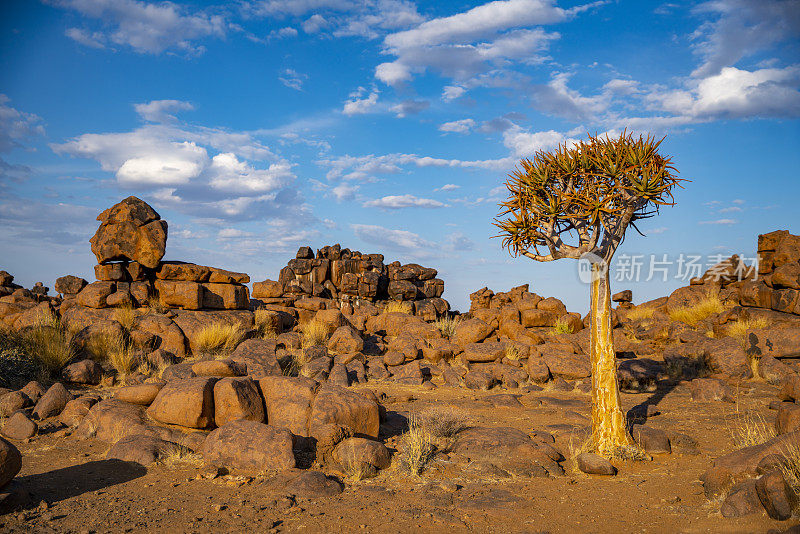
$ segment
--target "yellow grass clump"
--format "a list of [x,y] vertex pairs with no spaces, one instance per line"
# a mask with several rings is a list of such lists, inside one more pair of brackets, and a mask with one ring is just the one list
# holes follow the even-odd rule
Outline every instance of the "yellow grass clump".
[[254,316],[255,326],[259,337],[262,339],[272,339],[277,337],[279,333],[277,328],[273,321],[273,317],[272,312],[263,308],[255,309]]
[[195,344],[200,353],[210,355],[217,357],[223,357],[231,353],[240,342],[244,339],[245,333],[240,323],[227,324],[218,322],[214,322],[200,331],[195,339]]
[[331,333],[329,325],[315,319],[312,319],[301,326],[301,345],[304,349],[313,346],[325,344]]
[[647,320],[652,318],[656,309],[650,307],[638,306],[625,311],[624,315],[627,319],[632,321],[641,320]]
[[128,334],[136,328],[138,314],[136,310],[129,305],[127,306],[122,306],[114,309],[113,317],[123,328]]
[[726,332],[728,336],[735,337],[744,338],[748,330],[755,329],[762,329],[768,327],[769,323],[763,316],[762,318],[752,319],[740,319],[726,325]]
[[446,315],[435,320],[433,324],[442,334],[445,338],[449,339],[453,336],[456,329],[461,322],[461,316],[452,316]]
[[388,301],[384,310],[386,314],[396,312],[400,313],[411,314],[413,304],[409,302],[395,301]]
[[416,414],[410,414],[408,421],[408,431],[401,436],[401,451],[399,457],[400,465],[402,469],[414,475],[418,475],[422,471],[433,456],[435,450],[434,441],[434,437],[429,429]]
[[27,330],[22,336],[22,341],[27,347],[26,351],[30,356],[41,364],[45,370],[52,374],[57,373],[77,354],[73,341],[73,336],[53,312],[49,311],[41,313],[32,328]]
[[555,335],[564,334],[570,334],[574,332],[574,327],[565,320],[561,318],[558,318],[555,323],[551,332]]
[[460,432],[468,427],[468,419],[466,414],[462,411],[450,406],[432,406],[420,412],[417,417],[419,425],[425,428],[432,436],[442,438],[453,438]]
[[715,314],[722,312],[724,310],[724,306],[718,296],[709,294],[697,303],[693,305],[675,308],[669,311],[670,320],[683,322],[693,327],[697,326],[700,322]]

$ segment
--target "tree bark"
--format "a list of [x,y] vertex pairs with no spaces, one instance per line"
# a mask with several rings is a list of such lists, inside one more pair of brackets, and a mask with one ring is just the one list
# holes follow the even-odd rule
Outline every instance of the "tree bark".
[[606,264],[593,263],[590,295],[591,301],[591,333],[590,342],[592,381],[592,444],[597,453],[604,456],[612,456],[620,448],[632,445],[632,441],[627,431],[625,416],[621,408],[617,377],[617,371],[612,326],[610,290]]

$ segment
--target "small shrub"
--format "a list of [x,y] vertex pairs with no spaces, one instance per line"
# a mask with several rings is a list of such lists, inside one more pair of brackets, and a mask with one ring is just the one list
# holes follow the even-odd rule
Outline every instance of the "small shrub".
[[227,324],[215,322],[201,330],[196,337],[195,342],[199,352],[203,354],[211,355],[215,357],[223,357],[229,354],[243,340],[245,333],[240,323]]
[[453,336],[455,331],[461,320],[461,316],[453,316],[445,315],[445,316],[438,318],[433,324],[442,334],[445,338],[449,339]]
[[170,311],[170,307],[164,302],[163,298],[160,294],[158,297],[150,298],[147,303],[148,307],[150,313],[163,315]]
[[565,320],[558,318],[555,323],[552,330],[553,335],[568,334],[572,334],[575,328]]
[[412,310],[413,304],[409,302],[397,301],[388,301],[383,312],[387,313],[391,313],[395,312],[400,313],[411,314]]
[[[120,376],[127,376],[136,368],[141,368],[143,362],[140,360],[138,351],[128,344],[123,342],[111,350],[108,354],[108,360],[117,371]],[[145,364],[149,369],[149,364]],[[146,375],[151,373],[142,373]]]
[[700,322],[715,314],[722,312],[725,307],[717,295],[707,294],[704,298],[694,305],[675,308],[669,311],[670,320],[683,322],[693,327],[697,326]]
[[400,467],[414,475],[418,475],[424,468],[432,457],[435,450],[433,443],[433,438],[428,428],[423,424],[417,415],[411,414],[408,420],[409,427],[407,432],[402,435],[401,440],[402,450],[400,454]]
[[277,337],[279,333],[272,321],[272,316],[268,309],[258,308],[260,309],[255,310],[254,315],[255,326],[258,333],[258,337],[262,339],[273,339]]
[[463,411],[447,406],[432,406],[422,411],[418,416],[419,423],[434,437],[445,438],[452,438],[468,427],[468,419],[466,415]]
[[331,333],[329,325],[313,319],[301,326],[301,345],[303,349],[315,346],[325,344]]
[[15,332],[0,327],[0,387],[16,390],[24,386],[28,381],[42,379],[43,369],[38,360],[30,357],[26,351],[26,345],[23,339]]
[[159,461],[159,463],[167,467],[189,466],[194,467],[202,467],[205,463],[200,455],[193,452],[189,449],[178,445],[172,445],[163,452]]

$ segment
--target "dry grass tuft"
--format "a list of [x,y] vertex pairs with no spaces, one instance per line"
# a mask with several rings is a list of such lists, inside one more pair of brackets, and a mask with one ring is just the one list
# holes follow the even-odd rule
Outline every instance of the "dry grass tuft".
[[201,455],[193,452],[189,449],[178,445],[173,445],[164,451],[159,459],[159,463],[167,467],[183,467],[187,466],[196,467],[202,467],[205,463]]
[[385,313],[391,313],[395,312],[400,313],[411,314],[413,309],[413,304],[409,302],[397,301],[388,301],[384,310]]
[[52,375],[58,372],[71,360],[75,357],[76,353],[72,335],[53,312],[42,313],[38,318],[35,325],[21,336],[21,341],[25,346],[27,354],[41,364],[44,369]]
[[170,311],[170,307],[166,304],[161,295],[148,299],[147,305],[150,313],[162,315],[167,313]]
[[261,308],[255,310],[254,315],[255,326],[258,333],[258,337],[262,339],[273,339],[277,337],[279,333],[277,328],[273,322],[273,316],[271,311]]
[[135,329],[137,324],[137,318],[138,314],[136,310],[129,305],[120,307],[114,309],[113,318],[116,321],[121,325],[125,332],[129,333]]
[[566,334],[570,334],[574,332],[574,327],[565,320],[560,318],[556,320],[556,321],[552,329],[552,334],[555,335]]
[[785,445],[781,453],[784,459],[779,466],[785,480],[797,498],[797,504],[794,510],[796,515],[800,510],[800,448],[794,443]]
[[301,346],[305,349],[313,346],[324,345],[331,334],[330,327],[326,324],[316,320],[317,319],[313,319],[301,326]]
[[761,329],[769,327],[769,323],[764,317],[754,319],[740,319],[725,326],[727,335],[733,337],[744,338],[748,330],[755,329]]
[[456,329],[461,322],[461,316],[452,316],[446,315],[435,320],[433,324],[441,333],[445,338],[449,339],[453,336]]
[[521,357],[519,346],[510,344],[507,345],[504,353],[504,357],[510,360],[518,361]]
[[655,309],[651,307],[644,307],[640,306],[629,309],[623,314],[627,319],[632,321],[641,320],[647,320],[652,319]]
[[399,464],[402,469],[414,475],[419,475],[433,456],[435,449],[433,436],[430,431],[417,415],[410,414],[408,420],[409,427],[407,432],[402,435],[401,440],[401,451],[399,457]]
[[774,426],[768,422],[762,415],[756,412],[752,411],[744,413],[739,412],[738,403],[732,424],[729,427],[734,444],[737,449],[763,444],[775,437],[776,433]]
[[244,338],[245,333],[240,323],[227,324],[215,322],[201,330],[198,334],[195,341],[199,353],[213,356],[217,358],[228,356]]
[[722,312],[725,308],[723,304],[717,295],[709,294],[696,304],[691,306],[680,307],[669,310],[669,316],[671,320],[683,322],[693,327],[697,326],[700,322],[715,314]]
[[440,438],[453,438],[460,432],[468,427],[468,418],[466,413],[460,410],[450,406],[432,406],[423,410],[416,416],[418,423],[426,429],[432,436]]

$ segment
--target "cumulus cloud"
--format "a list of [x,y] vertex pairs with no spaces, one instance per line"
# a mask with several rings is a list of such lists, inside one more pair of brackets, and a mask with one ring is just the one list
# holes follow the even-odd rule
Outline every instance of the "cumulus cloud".
[[685,90],[678,90],[654,93],[649,96],[650,101],[660,109],[681,116],[699,120],[731,118],[772,117],[800,117],[800,64],[783,68],[771,68],[749,71],[731,67],[724,67],[719,73],[691,83],[692,87]]
[[453,191],[459,189],[461,186],[454,184],[445,184],[445,185],[437,189],[434,190],[444,192]]
[[[45,132],[40,119],[37,115],[20,111],[9,105],[10,100],[5,94],[0,94],[0,154],[10,152],[15,149],[24,149],[27,140],[43,135]],[[4,181],[20,181],[28,177],[30,173],[30,168],[24,165],[9,163],[0,156],[0,191],[5,187]]]
[[694,35],[696,41],[695,50],[703,58],[703,62],[692,74],[696,77],[704,77],[718,74],[724,67],[733,66],[740,60],[779,43],[800,37],[800,11],[795,0],[760,0],[756,2],[748,0],[715,0],[702,3],[695,8],[695,14],[717,18],[701,25]]
[[350,99],[345,102],[342,113],[349,116],[369,113],[376,105],[378,101],[378,90],[372,90],[367,97],[363,97],[367,90],[361,86],[358,90],[350,94]]
[[531,157],[538,151],[542,150],[547,151],[551,150],[566,141],[574,143],[574,139],[569,139],[562,133],[551,130],[535,132],[531,132],[523,129],[516,125],[503,133],[503,141],[505,146],[510,149],[513,155],[517,157]]
[[298,91],[302,91],[304,82],[308,79],[308,75],[300,73],[292,69],[286,69],[281,72],[278,78],[281,83],[287,87]]
[[[588,6],[582,6],[568,10],[557,7],[552,0],[496,0],[453,15],[428,20],[410,29],[389,34],[384,39],[385,53],[395,56],[394,60],[377,65],[375,73],[376,78],[389,85],[396,85],[410,81],[414,75],[422,73],[429,69],[455,80],[464,81],[485,73],[493,68],[502,70],[509,62],[538,63],[546,59],[543,54],[552,40],[559,38],[559,34],[530,27],[561,22]],[[464,86],[451,85],[446,87],[442,97],[448,102],[464,94]]]
[[734,219],[726,218],[714,220],[699,221],[698,224],[703,225],[732,225],[738,223],[738,220]]
[[188,102],[176,100],[156,100],[146,103],[134,104],[135,111],[146,121],[161,123],[170,122],[174,122],[178,118],[173,114],[179,111],[193,110],[194,106]]
[[455,232],[446,236],[446,248],[451,251],[455,252],[470,251],[475,249],[475,243],[462,232]]
[[410,194],[396,195],[385,196],[381,198],[367,201],[362,205],[365,207],[375,207],[383,209],[423,208],[430,209],[441,208],[446,207],[446,204],[432,199],[420,198]]
[[289,220],[309,221],[313,219],[294,186],[295,177],[291,163],[278,156],[246,132],[232,132],[184,124],[172,125],[150,124],[129,132],[117,133],[88,133],[51,146],[55,153],[96,160],[104,171],[114,173],[119,187],[148,191],[159,205],[192,215],[230,220],[271,219],[283,217]]
[[99,21],[101,29],[71,28],[67,30],[66,35],[81,44],[98,48],[112,44],[128,46],[138,53],[157,54],[167,51],[176,51],[192,54],[199,54],[205,51],[204,46],[195,42],[210,37],[221,38],[225,36],[229,26],[222,15],[209,14],[201,11],[190,12],[187,8],[170,2],[151,3],[137,0],[50,0],[54,5],[80,13],[87,19]]
[[443,88],[442,98],[445,102],[449,102],[459,98],[467,91],[464,87],[455,85],[448,85]]
[[445,132],[467,134],[476,126],[476,122],[473,119],[469,118],[444,123],[439,126],[438,130]]

